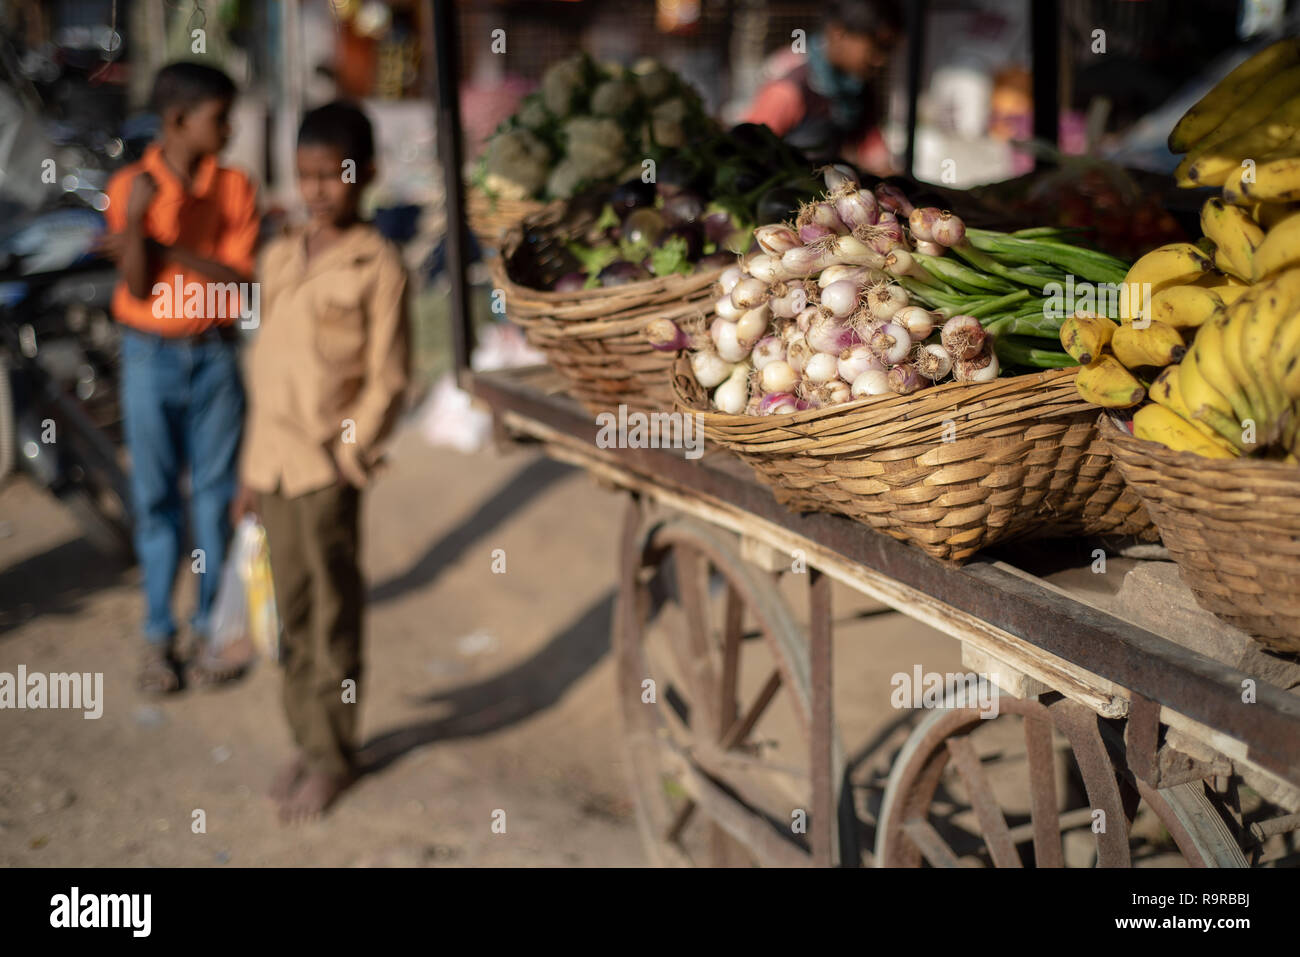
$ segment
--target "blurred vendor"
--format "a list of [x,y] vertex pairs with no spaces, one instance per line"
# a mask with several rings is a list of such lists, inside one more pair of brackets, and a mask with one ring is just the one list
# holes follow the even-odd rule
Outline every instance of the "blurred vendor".
[[889,60],[902,34],[899,7],[890,0],[828,0],[822,30],[809,39],[806,54],[795,52],[783,55],[770,75],[777,77],[761,87],[744,120],[763,124],[814,156],[842,156],[873,172],[889,172],[889,156],[879,129],[881,93]]

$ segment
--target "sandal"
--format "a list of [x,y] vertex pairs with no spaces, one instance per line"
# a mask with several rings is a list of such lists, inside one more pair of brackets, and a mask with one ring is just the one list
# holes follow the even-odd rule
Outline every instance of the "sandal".
[[142,693],[159,696],[175,693],[180,687],[180,676],[169,649],[161,646],[150,646],[145,652],[137,679],[137,687]]
[[190,666],[190,677],[196,686],[209,688],[241,677],[251,666],[256,656],[251,641],[246,638],[240,638],[214,650],[206,641],[201,645]]

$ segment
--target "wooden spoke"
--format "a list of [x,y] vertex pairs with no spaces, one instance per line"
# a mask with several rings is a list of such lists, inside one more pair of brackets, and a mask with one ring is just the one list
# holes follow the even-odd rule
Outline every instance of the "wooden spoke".
[[688,799],[683,804],[670,823],[663,836],[663,840],[669,843],[675,843],[680,837],[682,832],[692,816],[697,806],[694,801]]
[[978,757],[967,735],[947,739],[946,745],[954,766],[966,787],[968,797],[976,814],[982,834],[996,867],[1021,867],[1022,863],[1011,838],[1005,817],[996,803],[990,784]]
[[937,868],[956,868],[961,866],[957,856],[930,823],[922,817],[912,817],[902,824],[902,828],[908,839],[912,841],[930,865]]
[[773,671],[751,706],[743,718],[735,722],[722,739],[721,745],[724,750],[732,748],[746,738],[758,721],[780,687],[782,682],[780,671]]
[[739,660],[742,635],[743,603],[741,595],[734,586],[728,583],[722,636],[723,644],[722,672],[720,687],[720,719],[716,729],[717,740],[721,741],[728,730],[737,720],[739,709],[737,690],[739,675]]
[[713,677],[706,577],[707,564],[700,553],[693,548],[677,547],[673,552],[677,570],[678,593],[686,619],[685,641],[681,650],[684,656],[684,677],[691,685],[695,705],[702,711],[706,727],[716,727],[718,723],[718,702],[714,695],[717,684]]
[[1036,866],[1057,868],[1064,867],[1060,818],[1058,813],[1052,729],[1050,722],[1034,717],[1026,717],[1023,722],[1027,756],[1033,830],[1033,842]]

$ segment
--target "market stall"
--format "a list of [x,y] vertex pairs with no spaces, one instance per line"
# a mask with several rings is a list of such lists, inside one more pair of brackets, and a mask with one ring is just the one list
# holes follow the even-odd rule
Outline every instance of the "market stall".
[[[1060,866],[1071,834],[1093,842],[1098,865],[1129,865],[1138,814],[1153,815],[1191,866],[1244,866],[1288,856],[1300,816],[1300,617],[1293,617],[1296,563],[1293,371],[1300,349],[1282,329],[1293,260],[1294,91],[1276,90],[1234,113],[1233,106],[1300,61],[1300,42],[1271,45],[1207,94],[1177,127],[1170,145],[1189,155],[1182,184],[1223,188],[1204,204],[1202,243],[1167,243],[1133,262],[1096,249],[1081,231],[1012,217],[973,198],[903,178],[872,179],[837,164],[801,181],[777,142],[753,148],[748,190],[688,169],[645,190],[600,183],[568,197],[534,182],[536,206],[494,233],[493,284],[548,366],[475,375],[464,360],[473,335],[454,281],[462,385],[491,408],[502,438],[534,444],[628,494],[614,637],[622,726],[644,842],[656,863],[857,864],[862,849],[833,708],[832,579],[959,640],[967,668],[996,684],[997,716],[948,687],[897,752],[874,824],[877,865]],[[458,276],[466,242],[452,4],[436,3],[440,143],[448,174],[449,262]],[[1032,813],[1012,822],[1000,807],[999,761],[1019,762]],[[711,171],[758,133],[713,133],[699,128],[688,137]],[[648,74],[596,75],[579,59],[572,102],[594,103],[602,83],[640,83]],[[754,738],[759,721],[781,710],[788,741]],[[726,229],[705,230],[709,200],[725,197]],[[1126,576],[1121,588],[1088,587],[1110,562]],[[647,145],[661,173],[673,168],[652,127]],[[1081,793],[1061,788],[1061,765],[1077,768]],[[951,823],[959,815],[975,844],[956,846]],[[1053,35],[1043,17],[1034,32],[1040,51]],[[1259,178],[1239,171],[1259,151]],[[648,424],[678,431],[649,441]],[[806,628],[792,608],[807,595]],[[1241,356],[1219,343],[1239,336]]]

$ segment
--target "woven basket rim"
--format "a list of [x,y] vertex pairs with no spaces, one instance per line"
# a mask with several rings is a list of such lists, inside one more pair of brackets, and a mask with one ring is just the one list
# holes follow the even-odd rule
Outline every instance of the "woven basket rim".
[[1290,480],[1300,483],[1300,467],[1282,462],[1247,457],[1243,458],[1217,459],[1206,457],[1193,452],[1171,449],[1160,443],[1138,438],[1117,423],[1115,413],[1104,409],[1099,418],[1099,432],[1105,440],[1132,454],[1138,454],[1167,466],[1173,466],[1196,471],[1212,471],[1245,476],[1250,473],[1259,473],[1273,479]]

